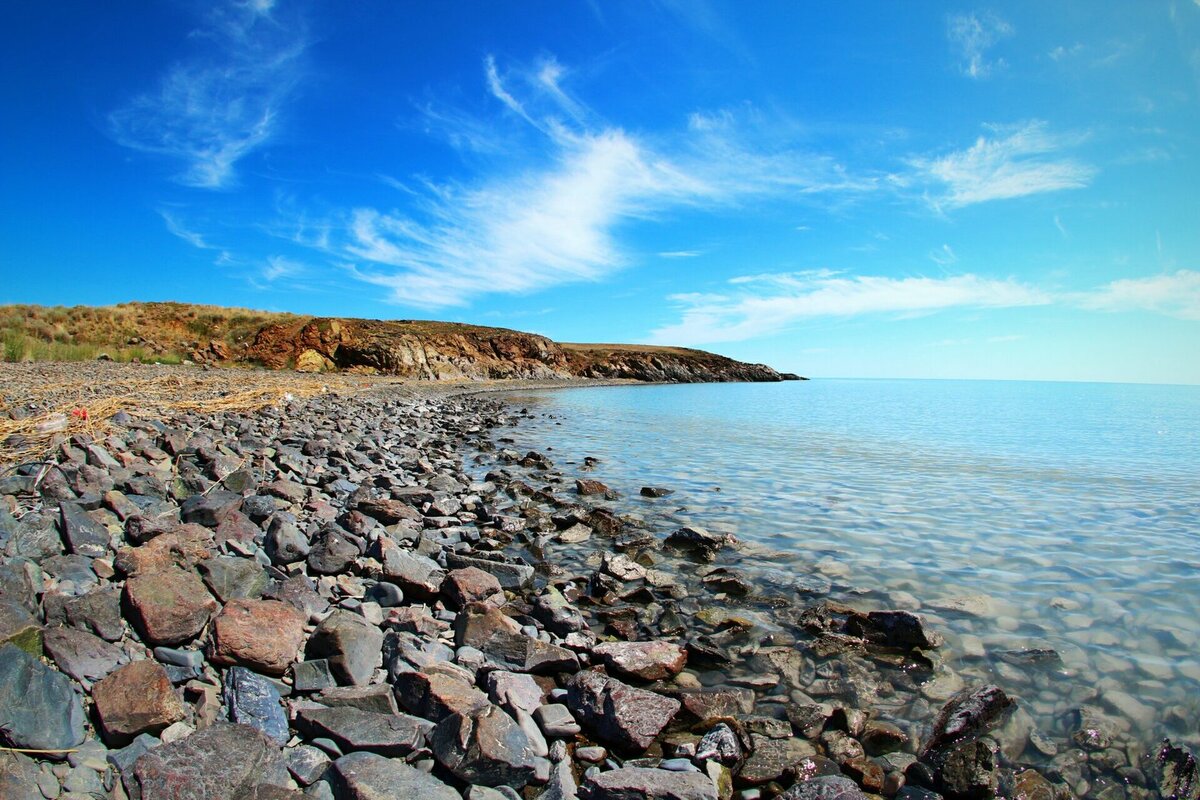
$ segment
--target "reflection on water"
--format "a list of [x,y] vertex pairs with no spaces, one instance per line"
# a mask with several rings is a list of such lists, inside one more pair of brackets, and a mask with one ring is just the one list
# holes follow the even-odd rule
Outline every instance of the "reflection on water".
[[[1082,702],[1098,703],[1146,744],[1164,736],[1197,745],[1196,719],[1200,716],[1200,456],[1200,388],[1038,383],[910,381],[815,381],[777,385],[717,385],[579,389],[511,398],[536,414],[513,433],[519,449],[547,449],[559,468],[571,474],[587,455],[601,459],[592,475],[622,493],[624,510],[639,514],[664,533],[685,523],[734,532],[748,547],[731,561],[766,583],[777,571],[825,578],[838,596],[869,608],[884,605],[918,610],[947,635],[949,666],[964,677],[996,681],[1022,696],[1043,731],[1061,730],[1063,716]],[[1004,651],[1050,647],[1062,657],[1050,672]],[[654,501],[637,496],[642,485],[669,486],[676,494]]]

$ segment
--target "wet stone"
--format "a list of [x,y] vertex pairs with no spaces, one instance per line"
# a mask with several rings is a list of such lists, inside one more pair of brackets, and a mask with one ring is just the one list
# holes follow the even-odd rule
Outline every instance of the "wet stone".
[[629,686],[615,679],[589,670],[574,675],[568,683],[567,705],[581,725],[603,742],[623,751],[644,751],[670,722],[681,706],[680,702],[649,691]]
[[938,750],[955,743],[973,740],[994,729],[1004,722],[1016,704],[996,685],[986,685],[980,687],[964,689],[953,696],[941,710],[935,720],[930,738],[925,748],[926,753]]
[[611,671],[620,677],[651,681],[667,679],[679,673],[687,662],[687,651],[677,645],[664,641],[650,641],[648,642],[617,642],[600,644],[593,648],[592,653],[600,658]]
[[782,800],[866,800],[866,796],[852,780],[841,776],[823,775],[798,783],[778,797]]
[[742,766],[736,777],[738,785],[758,786],[772,781],[777,781],[797,773],[802,760],[816,754],[816,749],[810,742],[797,738],[775,739],[757,736],[753,736],[753,751]]
[[287,716],[282,708],[280,695],[274,684],[266,678],[242,667],[232,667],[226,672],[223,694],[230,721],[255,728],[274,741],[282,745],[289,739]]

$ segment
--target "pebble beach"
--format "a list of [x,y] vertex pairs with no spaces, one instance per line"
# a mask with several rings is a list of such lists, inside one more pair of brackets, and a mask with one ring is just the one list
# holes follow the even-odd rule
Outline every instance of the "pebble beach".
[[[839,603],[808,581],[765,587],[730,564],[737,535],[695,527],[661,529],[625,512],[619,495],[595,477],[590,463],[564,470],[551,451],[516,449],[509,433],[530,413],[497,391],[564,386],[563,382],[416,383],[357,375],[304,375],[135,365],[5,365],[3,370],[4,460],[0,467],[0,731],[0,798],[32,798],[451,798],[751,800],[884,797],[923,800],[994,797],[1134,799],[1200,796],[1194,759],[1184,747],[1135,741],[1119,710],[1081,703],[1056,736],[1039,730],[1011,691],[945,670],[945,633],[910,609]],[[1022,669],[1056,657],[1030,650],[1011,655]],[[640,498],[669,502],[671,486],[644,486]]]

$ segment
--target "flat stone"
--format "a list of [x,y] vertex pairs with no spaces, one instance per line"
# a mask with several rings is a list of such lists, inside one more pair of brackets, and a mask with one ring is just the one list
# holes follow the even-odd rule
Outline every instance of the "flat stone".
[[201,631],[217,608],[217,604],[196,574],[173,567],[164,570],[130,578],[126,583],[125,594],[132,612],[132,618],[147,642],[153,645],[176,645],[191,640]]
[[731,688],[714,690],[682,692],[676,696],[681,701],[683,710],[701,722],[716,717],[742,717],[753,712],[755,704],[755,696],[753,690],[744,688]]
[[567,705],[581,725],[600,741],[624,752],[644,751],[670,722],[681,707],[680,702],[649,691],[629,686],[615,679],[593,671],[583,671],[574,675],[567,684]]
[[552,738],[563,738],[570,739],[581,732],[581,728],[564,704],[548,704],[539,707],[533,712],[533,717],[546,736]]
[[[12,643],[0,645],[0,742],[15,748],[58,750],[74,748],[83,741],[85,716],[81,698],[74,692],[69,677],[47,667],[38,660]],[[66,757],[63,753],[47,757]]]
[[428,672],[410,672],[398,674],[393,682],[398,700],[406,709],[424,718],[437,722],[455,713],[471,713],[489,705],[488,698],[468,681],[433,669]]
[[381,664],[383,633],[361,616],[342,610],[337,610],[324,620],[313,633],[306,646],[306,657],[311,658],[327,658],[333,674],[341,684],[361,685],[369,683],[375,669]]
[[20,753],[0,751],[0,796],[8,800],[45,800],[38,784],[39,770],[37,762]]
[[211,557],[215,539],[211,531],[198,525],[187,524],[156,537],[145,544],[135,547],[121,547],[113,563],[118,572],[131,577],[174,568],[190,570],[202,561]]
[[520,591],[531,587],[535,576],[535,570],[531,565],[507,562],[468,556],[457,553],[447,553],[447,565],[456,568],[468,568],[473,567],[488,573],[497,579],[503,589],[514,591]]
[[204,494],[197,494],[186,499],[181,505],[181,517],[184,522],[200,524],[210,528],[215,527],[231,512],[241,508],[244,499],[242,495],[222,490],[217,490]]
[[305,615],[293,606],[274,600],[233,599],[229,602],[213,620],[210,659],[218,665],[239,664],[270,675],[282,675],[293,662],[304,638]]
[[318,594],[312,581],[307,575],[299,574],[290,577],[282,581],[271,583],[263,594],[263,598],[279,600],[295,607],[303,612],[308,616],[324,613],[329,607],[329,602]]
[[231,722],[249,725],[281,745],[288,741],[289,735],[287,716],[282,706],[279,692],[270,680],[246,668],[234,666],[227,671],[224,683],[224,698]]
[[309,737],[326,737],[333,740],[344,751],[363,750],[386,756],[406,756],[424,743],[426,734],[434,726],[428,721],[405,714],[380,714],[346,706],[331,708],[303,708],[296,715],[296,726]]
[[623,678],[634,678],[645,681],[664,680],[681,672],[687,661],[687,653],[685,649],[667,641],[638,642],[613,642],[600,644],[592,649],[592,654],[601,658],[610,671]]
[[867,800],[867,797],[852,780],[841,776],[821,775],[798,783],[778,796],[781,800]]
[[598,773],[592,779],[586,787],[588,800],[717,800],[718,796],[714,783],[708,776],[698,772],[680,772],[639,767],[625,767]]
[[214,596],[223,604],[235,599],[256,599],[262,596],[268,584],[268,574],[255,559],[230,556],[218,556],[198,563],[198,571]]
[[301,745],[285,749],[283,753],[289,771],[300,785],[307,786],[315,782],[322,777],[332,762],[326,753],[318,748],[308,745]]
[[399,500],[389,499],[375,499],[373,500],[364,500],[358,503],[357,510],[367,516],[385,525],[393,525],[406,520],[416,522],[421,522],[423,518],[420,512],[410,504]]
[[430,737],[430,746],[437,760],[456,777],[469,783],[490,786],[506,785],[518,789],[529,783],[537,773],[539,760],[525,732],[500,708],[491,704],[471,714],[456,713],[439,722]]
[[60,501],[60,530],[69,553],[95,558],[105,556],[109,550],[110,536],[108,528],[93,519],[78,503]]
[[226,723],[217,723],[177,742],[152,749],[137,758],[128,779],[143,800],[156,800],[160,798],[202,798],[206,800],[246,800],[257,795],[257,788],[264,785],[286,788],[289,781],[287,769],[277,745],[258,731],[248,726]]
[[54,627],[46,630],[44,636],[44,649],[61,671],[80,681],[94,681],[103,678],[128,660],[123,650],[88,632],[68,627]]
[[501,605],[504,601],[503,590],[499,581],[493,575],[476,567],[468,567],[452,570],[447,574],[442,586],[442,593],[459,609],[473,602],[487,602],[491,600],[493,605]]
[[486,675],[486,684],[489,698],[494,703],[506,709],[514,715],[518,712],[532,714],[544,703],[545,691],[531,675],[500,670],[493,670]]
[[331,687],[321,692],[314,700],[329,707],[352,707],[375,713],[396,714],[400,713],[393,688],[385,683],[366,686],[357,686]]
[[455,622],[455,642],[458,647],[469,646],[480,650],[494,663],[505,669],[516,672],[547,673],[579,670],[578,657],[571,651],[524,635],[516,623],[494,607],[476,603],[468,606],[459,613]]
[[141,733],[156,734],[171,724],[184,719],[186,713],[182,702],[175,692],[166,671],[156,661],[144,660],[127,664],[97,683],[92,690],[92,697],[104,734],[105,742],[111,746],[125,746]]
[[333,765],[333,782],[338,800],[394,800],[398,798],[419,798],[423,800],[461,800],[459,793],[431,775],[396,759],[387,758],[368,752],[356,752],[340,757]]
[[390,539],[380,538],[378,545],[385,578],[399,586],[407,596],[421,600],[432,600],[439,592],[446,573],[435,561],[423,555],[403,549]]
[[336,686],[336,680],[333,676],[327,659],[316,659],[292,663],[293,687],[296,692],[308,692],[317,691]]
[[43,647],[43,634],[42,627],[26,607],[16,602],[8,602],[0,601],[0,645],[11,643],[34,656],[41,656]]
[[735,778],[738,785],[758,786],[773,781],[777,781],[787,776],[793,776],[797,773],[801,760],[816,754],[816,748],[806,740],[798,738],[776,739],[752,735],[753,751],[742,766]]
[[125,628],[121,613],[121,587],[109,585],[99,587],[80,596],[69,600],[65,603],[64,610],[68,624],[73,627],[91,632],[103,639],[110,642],[118,641],[124,636]]

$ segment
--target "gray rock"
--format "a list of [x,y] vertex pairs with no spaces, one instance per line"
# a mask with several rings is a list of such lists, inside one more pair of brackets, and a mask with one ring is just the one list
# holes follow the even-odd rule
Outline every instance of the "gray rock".
[[265,677],[245,668],[234,666],[226,672],[224,686],[224,698],[230,721],[253,727],[282,746],[289,738],[287,717],[281,704],[281,697],[274,684]]
[[20,753],[0,751],[0,796],[6,800],[44,800],[44,796],[39,788],[38,782],[39,772],[37,762]]
[[126,783],[131,795],[146,800],[187,797],[208,800],[243,800],[256,796],[256,790],[263,785],[287,788],[289,780],[285,763],[277,745],[258,731],[248,726],[228,723],[216,723],[177,742],[152,749],[137,759]]
[[575,800],[578,796],[578,789],[569,759],[564,758],[554,762],[551,767],[549,779],[538,800]]
[[430,746],[439,762],[458,778],[470,783],[492,786],[505,785],[520,788],[529,783],[537,773],[539,760],[527,736],[515,722],[500,707],[489,705],[469,715],[456,713],[438,723],[430,738]]
[[288,748],[283,751],[285,760],[289,771],[301,786],[308,786],[321,778],[332,762],[326,753],[318,748],[308,745],[300,745],[293,748]]
[[12,643],[34,656],[41,655],[43,644],[43,631],[37,620],[24,606],[14,602],[0,602],[0,644]]
[[728,534],[714,534],[700,527],[685,527],[675,531],[666,538],[665,544],[670,547],[686,551],[705,561],[711,561],[715,559],[716,553],[726,546],[735,542],[735,538]]
[[578,656],[568,650],[524,635],[513,621],[498,610],[485,604],[476,603],[470,605],[458,614],[455,623],[455,642],[458,647],[468,646],[477,648],[502,669],[518,672],[549,673],[578,670]]
[[432,724],[425,720],[404,714],[383,714],[364,711],[355,707],[303,708],[296,715],[296,726],[310,738],[325,737],[333,740],[343,752],[363,750],[386,756],[405,756],[422,745]]
[[404,596],[402,590],[394,584],[380,581],[368,588],[364,596],[365,600],[376,603],[385,608],[400,606],[404,600]]
[[65,613],[68,624],[79,629],[89,631],[107,641],[114,642],[121,639],[125,631],[125,626],[122,618],[120,605],[121,587],[113,585],[106,585],[93,590],[81,596],[67,601],[65,605]]
[[126,787],[134,785],[132,770],[138,759],[145,753],[161,744],[160,740],[152,735],[143,733],[135,738],[131,743],[122,748],[107,751],[106,758],[107,762],[121,774]]
[[359,556],[358,547],[335,530],[327,529],[321,533],[307,556],[307,562],[310,572],[317,574],[329,575],[341,573]]
[[495,670],[486,675],[486,686],[490,700],[514,714],[518,711],[532,714],[542,705],[545,692],[532,676],[524,673],[517,673],[500,670]]
[[617,680],[592,671],[582,671],[573,676],[568,683],[567,704],[576,719],[600,741],[623,751],[644,751],[670,722],[681,707],[680,702],[649,691],[632,687]]
[[421,600],[430,600],[437,596],[445,577],[445,570],[435,561],[423,555],[402,549],[391,540],[380,538],[380,544],[384,576],[390,581],[399,585],[406,595]]
[[240,509],[244,498],[239,494],[222,490],[218,490],[202,494],[196,494],[186,499],[181,505],[181,518],[184,523],[195,523],[209,527],[216,527],[229,513]]
[[452,568],[460,568],[475,567],[494,576],[499,582],[502,588],[515,591],[526,589],[532,586],[535,573],[534,567],[524,564],[510,563],[473,557],[455,553],[447,553],[447,565]]
[[159,646],[152,649],[155,659],[165,664],[196,670],[202,669],[204,662],[204,654],[197,650],[179,649]]
[[97,522],[78,504],[70,502],[60,502],[61,532],[68,550],[74,554],[90,557],[102,557],[109,551],[110,534],[104,526]]
[[570,739],[581,732],[581,728],[565,705],[559,704],[549,704],[538,707],[533,713],[533,717],[547,737]]
[[400,713],[393,688],[385,684],[376,684],[367,686],[332,687],[320,693],[314,700],[329,707],[352,707],[375,713],[396,714]]
[[15,602],[33,614],[38,611],[38,596],[42,588],[42,576],[38,565],[28,559],[16,558],[0,562],[0,602]]
[[[47,667],[25,651],[10,643],[0,646],[0,739],[7,745],[18,748],[61,750],[73,748],[81,743],[85,736],[85,717],[81,698],[73,691],[69,677]],[[48,757],[66,757],[65,753]]]
[[197,567],[205,583],[219,601],[225,603],[233,599],[256,599],[262,596],[268,584],[267,572],[253,559],[228,556],[218,556],[201,562]]
[[380,665],[383,640],[383,633],[360,615],[337,609],[316,628],[306,646],[306,657],[311,658],[326,658],[333,674],[341,684],[363,685],[369,683],[375,669]]
[[336,686],[337,682],[333,675],[327,659],[315,659],[294,663],[291,668],[293,677],[293,689],[298,692],[307,692],[318,691]]
[[56,579],[59,583],[58,591],[74,595],[80,595],[93,588],[99,584],[99,578],[92,568],[93,558],[81,555],[60,555],[44,560],[41,565],[44,572]]
[[824,775],[812,778],[797,784],[779,796],[780,800],[866,800],[866,796],[854,782],[845,777]]
[[679,772],[639,767],[626,767],[596,774],[585,787],[586,795],[590,800],[718,800],[716,788],[709,776],[696,772]]
[[275,516],[269,525],[264,542],[264,549],[273,564],[281,566],[302,561],[307,557],[310,551],[310,545],[306,536],[295,524],[281,516]]
[[44,649],[61,671],[80,681],[94,681],[103,678],[128,660],[123,650],[91,634],[74,628],[57,627],[46,630],[44,634]]
[[397,798],[419,798],[423,800],[460,800],[460,794],[436,778],[399,760],[386,758],[372,753],[358,752],[343,756],[333,763],[333,781],[338,800],[393,800]]

